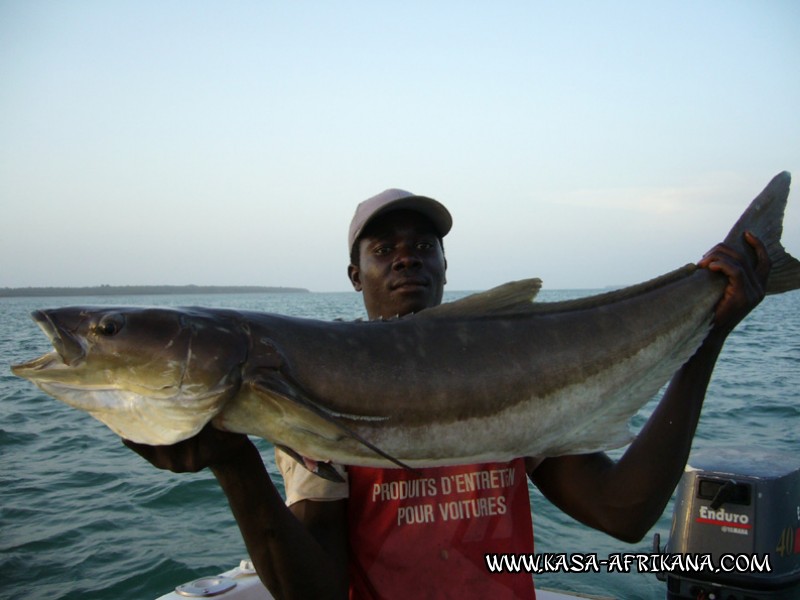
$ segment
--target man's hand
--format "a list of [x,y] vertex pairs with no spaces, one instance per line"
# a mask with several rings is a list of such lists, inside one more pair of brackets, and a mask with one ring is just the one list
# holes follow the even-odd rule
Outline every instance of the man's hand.
[[123,439],[124,444],[158,468],[178,473],[187,472],[198,472],[207,467],[216,466],[231,460],[241,453],[250,442],[246,435],[226,432],[217,429],[207,424],[196,436],[172,445],[154,446],[136,443],[129,440]]
[[710,250],[698,263],[699,267],[722,273],[728,277],[728,282],[723,295],[715,310],[714,331],[726,337],[735,327],[765,296],[766,283],[771,267],[771,263],[765,245],[749,231],[744,234],[745,241],[754,249],[757,264],[752,265],[748,259],[724,244],[719,244]]

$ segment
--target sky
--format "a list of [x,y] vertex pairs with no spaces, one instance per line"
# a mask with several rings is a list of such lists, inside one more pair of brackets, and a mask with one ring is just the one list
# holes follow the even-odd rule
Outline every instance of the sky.
[[[780,171],[800,171],[800,2],[787,1],[512,1],[368,2],[0,0],[0,287],[184,284],[294,286],[321,292],[348,290],[346,231],[357,202],[393,186],[437,198],[452,211],[455,227],[445,240],[449,290],[481,290],[515,279],[540,276],[550,290],[631,285],[697,260],[726,233],[750,201]],[[783,245],[800,257],[800,197],[794,191],[786,216]]]

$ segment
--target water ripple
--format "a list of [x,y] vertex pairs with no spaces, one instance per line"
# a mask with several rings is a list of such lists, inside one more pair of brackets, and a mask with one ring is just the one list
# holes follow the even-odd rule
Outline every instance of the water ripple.
[[[0,301],[0,457],[4,466],[0,474],[0,573],[4,597],[37,597],[58,600],[122,599],[139,600],[153,599],[185,581],[231,568],[246,552],[223,495],[210,474],[180,475],[158,471],[128,449],[102,424],[47,397],[29,383],[9,375],[8,364],[25,361],[49,349],[47,342],[27,315],[33,309],[61,303],[53,298]],[[768,298],[730,337],[713,376],[693,447],[693,453],[732,447],[741,449],[743,457],[767,449],[796,456],[800,414],[800,293]],[[582,526],[555,509],[534,488],[533,495],[538,552],[648,552],[652,532],[669,533],[672,500],[646,541],[630,546]],[[293,296],[277,295],[169,298],[173,305],[210,305],[214,303],[320,318],[356,318],[363,313],[357,294],[315,294]],[[664,587],[653,577],[619,573],[619,577],[562,574],[538,578],[539,585],[621,597],[664,598]],[[91,299],[94,304],[165,304],[164,298]],[[271,475],[276,473],[269,443],[258,441]],[[633,422],[639,428],[654,407],[651,402]]]

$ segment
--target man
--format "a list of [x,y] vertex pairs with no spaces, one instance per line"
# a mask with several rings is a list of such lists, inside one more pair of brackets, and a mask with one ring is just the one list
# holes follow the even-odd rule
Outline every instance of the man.
[[[534,597],[529,575],[492,575],[475,562],[485,552],[532,552],[532,535],[524,472],[555,505],[581,522],[628,542],[637,542],[660,516],[683,470],[713,367],[727,335],[762,298],[770,266],[764,246],[749,233],[745,238],[756,254],[755,266],[725,245],[717,245],[697,264],[728,276],[728,286],[716,310],[713,328],[694,356],[676,373],[655,412],[617,463],[602,453],[551,458],[524,457],[512,463],[415,470],[348,468],[349,484],[328,483],[278,454],[278,461],[286,481],[288,508],[274,487],[254,446],[246,437],[207,428],[196,437],[169,448],[127,444],[159,467],[191,472],[209,466],[225,492],[260,577],[277,598],[324,598],[365,597],[414,597],[423,591],[427,597]],[[441,303],[447,265],[442,242],[451,227],[450,213],[437,201],[398,190],[389,190],[359,205],[349,232],[351,263],[347,271],[354,289],[361,292],[370,319],[404,316]],[[408,501],[428,496],[439,499],[457,487],[473,496],[458,499],[439,515]],[[450,527],[441,527],[446,515]]]

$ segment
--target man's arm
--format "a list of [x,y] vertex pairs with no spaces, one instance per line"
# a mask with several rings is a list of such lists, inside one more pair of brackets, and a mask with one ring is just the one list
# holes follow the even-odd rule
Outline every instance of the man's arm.
[[208,466],[216,477],[226,496],[241,532],[251,559],[261,579],[277,599],[346,598],[348,585],[346,566],[347,552],[345,501],[323,502],[302,502],[293,511],[287,508],[270,478],[257,449],[245,435],[226,433],[207,426],[199,435],[173,446],[156,447],[124,442],[131,448],[157,467],[179,472],[196,472]]
[[659,404],[642,430],[617,463],[602,453],[545,459],[531,474],[531,479],[552,502],[579,521],[629,542],[639,541],[660,516],[681,476],[688,458],[708,384],[715,364],[727,335],[763,298],[770,262],[763,244],[749,234],[745,238],[755,251],[756,261],[754,267],[743,257],[724,245],[717,245],[697,265],[728,276],[728,284],[715,312],[714,326],[694,356],[677,371]]

